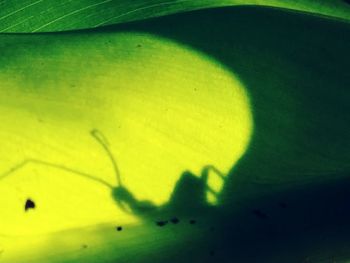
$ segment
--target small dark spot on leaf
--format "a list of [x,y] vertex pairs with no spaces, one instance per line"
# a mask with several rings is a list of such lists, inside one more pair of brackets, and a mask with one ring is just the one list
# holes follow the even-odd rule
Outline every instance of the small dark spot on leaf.
[[30,200],[32,199],[27,199],[25,205],[25,211],[28,211],[29,209],[33,209],[35,208],[35,204],[34,201]]
[[137,45],[138,49],[139,48],[143,46],[140,44]]
[[260,210],[256,209],[255,210],[254,208],[253,213],[257,218],[262,219],[267,219],[268,217],[265,213]]
[[85,249],[89,247],[85,244],[83,244],[82,247],[82,249]]
[[122,226],[117,226],[119,227],[116,227],[117,232],[118,231],[122,231],[123,230]]
[[176,217],[175,217],[170,220],[173,224],[177,224],[181,221]]
[[169,221],[157,221],[156,224],[161,227],[165,226],[168,222]]
[[188,222],[193,225],[194,224],[196,224],[196,220],[192,219]]

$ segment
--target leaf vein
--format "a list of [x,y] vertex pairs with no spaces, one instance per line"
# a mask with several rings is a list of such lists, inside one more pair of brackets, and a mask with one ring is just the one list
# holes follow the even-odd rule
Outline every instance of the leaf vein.
[[2,20],[10,16],[15,14],[28,8],[39,3],[43,1],[44,0],[39,0],[35,2],[27,5],[8,14],[1,17],[0,16],[0,20]]
[[55,19],[50,21],[51,22],[46,23],[43,25],[33,30],[32,32],[36,32],[54,23],[72,15],[74,15],[87,9],[100,5],[113,1],[111,0],[104,0],[106,1],[102,1],[102,2],[90,5],[84,7],[66,14]]

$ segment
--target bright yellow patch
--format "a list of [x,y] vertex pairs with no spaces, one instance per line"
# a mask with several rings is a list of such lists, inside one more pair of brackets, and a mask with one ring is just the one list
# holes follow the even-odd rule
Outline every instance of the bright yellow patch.
[[[20,162],[29,158],[42,160],[72,168],[96,176],[116,186],[116,179],[107,155],[91,136],[89,131],[95,128],[104,133],[117,160],[124,184],[139,200],[146,199],[158,205],[165,204],[183,170],[190,170],[198,175],[204,165],[213,164],[226,174],[244,153],[248,145],[252,130],[252,119],[248,96],[243,86],[231,72],[203,54],[171,41],[150,35],[131,33],[94,35],[78,38],[73,37],[58,41],[52,36],[48,37],[47,44],[36,45],[35,41],[15,58],[3,57],[0,75],[0,120],[1,126],[0,173],[7,171]],[[33,163],[28,163],[0,181],[1,231],[10,235],[42,233],[110,221],[129,223],[138,220],[134,216],[124,213],[112,200],[110,190],[102,185],[68,171]],[[37,209],[24,212],[24,204],[27,197],[36,201]],[[223,183],[211,178],[210,183],[218,193],[222,190]]]

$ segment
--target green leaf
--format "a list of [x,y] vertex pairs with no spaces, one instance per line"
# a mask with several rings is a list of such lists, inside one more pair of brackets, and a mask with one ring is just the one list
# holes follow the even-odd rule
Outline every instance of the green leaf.
[[92,28],[113,24],[139,20],[198,9],[218,7],[238,5],[258,5],[284,8],[350,20],[349,4],[342,0],[322,0],[318,1],[310,0],[219,0],[176,0],[170,1],[154,0],[150,1],[138,0],[134,1],[124,0],[105,0],[101,1],[91,0],[65,1],[35,0],[12,0],[10,1],[0,1],[0,32],[46,32]]
[[[93,30],[46,34],[0,34],[0,120],[1,128],[0,173],[0,257],[3,262],[153,262],[302,262],[311,259],[316,262],[348,260],[348,227],[350,123],[349,56],[350,26],[347,22],[283,10],[258,7],[225,7],[175,15]],[[83,6],[75,7],[48,18],[32,17],[22,24],[8,22],[7,26],[20,31],[72,29],[94,27],[116,15],[111,13],[102,18],[99,10],[92,16],[78,12]],[[345,18],[346,3],[336,2],[340,9],[331,9],[329,5],[289,1],[287,7]],[[129,14],[107,22],[114,23],[165,14],[165,5],[154,5],[153,12],[138,14],[135,6],[118,14]],[[31,10],[36,4],[22,10],[20,5],[5,14],[2,21]],[[214,169],[206,183],[200,174],[208,164],[218,166],[224,175]],[[122,178],[119,182],[110,159],[110,155],[116,158]],[[35,208],[24,210],[27,199],[35,202]],[[91,136],[96,129],[105,135]],[[175,12],[187,10],[184,3]],[[181,173],[188,169],[195,174]],[[172,223],[173,218],[179,219],[178,224]]]

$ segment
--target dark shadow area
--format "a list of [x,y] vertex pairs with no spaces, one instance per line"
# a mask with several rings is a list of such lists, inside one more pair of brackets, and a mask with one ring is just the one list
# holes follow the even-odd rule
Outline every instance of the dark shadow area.
[[[199,214],[205,214],[215,209],[214,207],[207,203],[207,191],[209,191],[216,195],[218,194],[208,187],[208,182],[209,172],[212,170],[219,174],[219,176],[223,176],[214,166],[208,165],[203,168],[200,176],[197,176],[189,171],[183,172],[180,177],[175,186],[168,202],[160,206],[156,206],[151,202],[147,200],[138,200],[127,188],[122,186],[116,187],[112,190],[112,196],[116,203],[126,211],[146,220],[154,220],[158,226],[165,226],[169,221],[177,225],[180,221],[179,217],[183,216],[188,217],[195,216]],[[195,219],[189,223],[191,224],[195,224]]]
[[[332,257],[338,260],[349,258],[350,254],[348,248],[350,244],[350,229],[349,225],[350,217],[350,173],[344,175],[344,179],[330,179],[324,182],[309,183],[289,190],[276,192],[243,202],[238,206],[230,210],[225,210],[220,217],[218,227],[218,233],[226,233],[226,236],[217,236],[217,242],[228,263],[233,259],[239,262],[303,262],[309,257],[311,262],[331,262]],[[280,207],[279,202],[283,201],[288,207]]]

